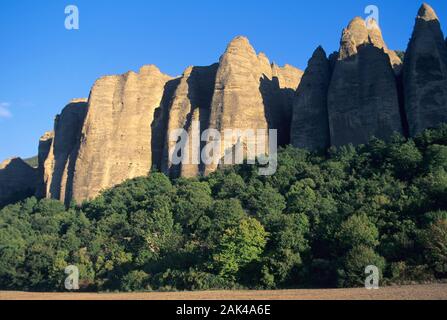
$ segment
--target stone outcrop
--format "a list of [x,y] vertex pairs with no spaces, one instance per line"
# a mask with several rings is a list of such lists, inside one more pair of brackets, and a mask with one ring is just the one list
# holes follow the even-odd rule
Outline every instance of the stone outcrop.
[[[398,55],[387,47],[378,24],[373,19],[366,22],[360,18],[353,19],[343,31],[339,51],[328,56],[320,46],[309,60],[305,73],[289,64],[282,67],[270,62],[265,54],[257,53],[245,37],[235,37],[217,63],[207,67],[188,67],[181,77],[173,78],[162,73],[153,65],[142,67],[138,73],[130,72],[123,75],[107,76],[96,81],[88,99],[72,100],[55,120],[54,132],[48,132],[39,140],[38,169],[32,168],[19,159],[9,160],[0,166],[0,203],[35,193],[39,197],[59,199],[67,204],[74,200],[78,203],[95,197],[103,190],[135,177],[144,176],[155,168],[173,177],[193,177],[214,172],[221,163],[206,164],[201,162],[200,155],[208,141],[201,141],[201,135],[206,130],[213,129],[224,138],[227,129],[243,131],[278,129],[278,145],[290,144],[310,150],[323,150],[330,146],[367,143],[373,136],[386,140],[395,132],[413,136],[423,130],[447,121],[447,40],[443,36],[438,18],[431,7],[424,4],[419,11],[403,65]],[[173,164],[170,157],[179,140],[170,142],[170,134],[181,128],[191,137],[195,135],[181,151],[181,157],[189,159],[189,163]],[[221,149],[213,158],[220,160],[231,152],[242,150],[246,156],[255,137],[241,139],[235,136],[229,145],[219,142]],[[265,150],[257,150],[257,154],[269,151],[267,144]]]
[[369,41],[376,47],[382,49],[388,56],[390,60],[391,65],[396,73],[394,74],[399,74],[402,68],[402,61],[399,57],[395,51],[389,49],[386,44],[383,38],[382,32],[376,20],[370,19],[366,21],[368,31]]
[[325,150],[330,144],[330,140],[327,99],[328,89],[331,77],[331,72],[330,63],[323,48],[320,47],[315,50],[302,79],[295,98],[292,124],[291,129],[291,144],[296,147],[312,150]]
[[150,172],[153,162],[154,149],[152,140],[163,114],[161,103],[166,85],[172,78],[160,72],[156,66],[143,66],[138,73],[130,72],[120,76],[109,76],[99,79],[93,86],[88,103],[88,109],[82,130],[79,150],[75,164],[72,191],[72,198],[78,202],[95,197],[103,190],[132,178],[146,175]]
[[72,195],[72,191],[74,168],[77,159],[79,148],[79,144],[81,137],[81,132],[87,111],[87,99],[76,99],[71,101],[55,119],[54,133],[48,133],[41,138],[39,146],[39,168],[43,165],[43,182],[44,194],[49,198],[57,199],[63,202],[70,202]]
[[[192,138],[186,142],[187,144],[184,149],[186,154],[181,155],[190,161],[188,164],[173,165],[169,159],[169,152],[176,146],[176,141],[169,141],[169,134],[175,130],[180,129],[184,129],[190,138],[195,131],[199,136],[208,126],[211,107],[211,103],[218,64],[215,64],[208,67],[190,67],[186,69],[181,78],[178,86],[174,94],[169,110],[168,125],[166,135],[166,143],[164,147],[162,163],[162,171],[174,177],[192,177],[200,175],[203,171],[203,166],[200,162],[200,151],[204,144],[200,142],[200,136],[196,137],[195,143]],[[199,162],[193,160],[199,158]]]
[[390,57],[386,52],[383,40],[376,24],[371,28],[367,28],[365,21],[360,18],[355,18],[343,32],[339,54],[333,73],[328,95],[328,108],[331,144],[335,146],[345,145],[351,143],[356,145],[368,142],[373,136],[383,139],[390,137],[394,132],[403,133],[402,122],[400,115],[397,84]]
[[[226,129],[241,130],[278,129],[278,136],[288,136],[290,127],[290,116],[286,124],[281,121],[291,109],[291,102],[294,90],[298,87],[302,72],[290,66],[282,68],[272,65],[264,54],[257,55],[246,37],[236,37],[228,46],[219,63],[211,106],[209,128],[217,129],[222,135]],[[205,174],[212,172],[217,168],[217,164],[206,165]],[[223,145],[220,155],[213,156],[220,159],[225,153]],[[290,102],[290,106],[283,105]]]
[[53,172],[45,172],[45,161],[47,160],[50,153],[54,137],[54,131],[50,131],[52,132],[47,132],[40,138],[38,148],[38,183],[36,189],[36,196],[39,198],[43,198],[47,196],[47,188],[48,180],[45,176],[46,173],[49,177]]
[[419,9],[414,30],[406,52],[403,74],[403,80],[405,100],[405,108],[409,126],[409,132],[412,137],[427,128],[433,127],[443,122],[447,122],[447,48],[437,15],[431,7],[425,4]]
[[33,195],[36,187],[36,182],[37,170],[26,163],[20,158],[13,158],[0,163],[0,208],[10,203],[22,200]]

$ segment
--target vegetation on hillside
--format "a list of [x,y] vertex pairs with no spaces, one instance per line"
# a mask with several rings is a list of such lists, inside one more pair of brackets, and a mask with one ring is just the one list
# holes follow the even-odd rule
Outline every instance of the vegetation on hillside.
[[216,172],[205,178],[172,180],[159,173],[128,181],[103,193],[95,200],[67,208],[57,201],[32,198],[3,208],[0,212],[0,289],[39,290],[63,290],[65,276],[64,269],[67,265],[79,266],[82,290],[190,290],[248,288],[348,287],[364,285],[366,265],[374,265],[380,268],[384,282],[426,281],[447,277],[447,124],[435,130],[428,130],[410,141],[396,135],[387,142],[374,139],[366,146],[331,148],[325,156],[287,147],[279,152],[277,174],[267,177],[259,176],[256,166],[243,165]]

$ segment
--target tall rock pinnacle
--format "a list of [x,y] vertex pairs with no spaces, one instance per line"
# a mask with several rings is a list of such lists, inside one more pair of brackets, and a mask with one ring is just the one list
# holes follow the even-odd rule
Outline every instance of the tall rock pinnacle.
[[[192,160],[194,155],[200,155],[202,145],[199,143],[193,145],[192,136],[194,129],[200,135],[208,126],[211,107],[211,103],[218,64],[215,64],[207,67],[190,67],[186,69],[182,76],[174,94],[169,110],[169,113],[166,136],[167,134],[166,142],[164,147],[161,167],[162,171],[173,177],[194,177],[203,173],[203,168],[200,162],[196,163]],[[189,163],[174,165],[169,161],[169,151],[176,146],[176,141],[169,141],[169,133],[177,129],[183,129],[187,132],[190,139],[183,155],[187,159],[189,159]],[[198,128],[193,127],[198,123]]]
[[101,191],[132,178],[147,175],[153,166],[153,154],[161,154],[162,142],[154,148],[156,140],[151,138],[156,134],[162,136],[159,130],[155,130],[163,118],[163,107],[161,103],[167,82],[172,78],[162,73],[154,66],[146,66],[141,68],[139,73],[130,72],[120,76],[109,76],[99,79],[92,89],[88,103],[88,110],[83,126],[79,150],[74,171],[72,194],[75,201],[81,201],[95,197]]
[[309,62],[298,89],[294,104],[293,118],[291,129],[291,144],[296,147],[313,150],[326,149],[330,143],[329,125],[328,120],[327,97],[329,84],[331,76],[330,63],[323,48],[319,47],[315,51]]
[[[77,99],[71,101],[56,118],[54,128],[54,134],[48,133],[41,138],[39,146],[39,171],[44,171],[39,174],[43,174],[43,194],[50,198],[57,199],[63,202],[69,202],[71,199],[71,191],[73,180],[74,168],[79,149],[79,144],[81,137],[81,132],[87,111],[87,99]],[[37,191],[42,194],[42,189]]]
[[[211,108],[209,128],[222,132],[226,129],[238,129],[242,130],[251,129],[278,129],[278,136],[288,137],[289,133],[291,114],[291,108],[293,93],[300,81],[303,72],[289,65],[283,68],[271,64],[264,54],[257,55],[246,37],[237,37],[232,40],[221,58],[217,72]],[[215,163],[206,167],[205,173],[210,173],[218,167]],[[289,125],[283,126],[280,122],[289,113]],[[224,155],[227,150],[222,150],[220,157]]]
[[433,127],[443,122],[447,122],[447,48],[437,15],[429,5],[423,4],[418,13],[413,33],[409,43],[405,58],[403,74],[403,78],[405,101],[405,108],[408,120],[410,135],[413,136],[428,128]]
[[331,136],[331,143],[336,146],[352,143],[357,144],[367,143],[373,136],[385,139],[391,136],[393,132],[403,133],[402,123],[400,113],[396,78],[391,63],[390,55],[386,51],[386,46],[381,36],[380,30],[375,23],[368,29],[365,21],[356,17],[343,32],[338,60],[336,62],[329,89],[328,100],[329,123]]

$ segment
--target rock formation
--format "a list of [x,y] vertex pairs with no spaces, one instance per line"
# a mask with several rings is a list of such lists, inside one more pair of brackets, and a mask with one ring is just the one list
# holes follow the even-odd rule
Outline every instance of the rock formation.
[[198,143],[194,144],[191,138],[185,148],[186,154],[182,155],[189,160],[190,164],[173,165],[169,160],[169,155],[170,149],[175,147],[176,141],[169,141],[169,134],[177,129],[184,129],[190,138],[193,133],[193,126],[198,123],[197,132],[200,135],[208,126],[211,107],[211,103],[218,64],[207,67],[190,67],[186,69],[182,76],[169,109],[168,126],[166,134],[166,143],[164,147],[162,163],[162,171],[167,173],[171,176],[176,177],[180,176],[187,177],[193,177],[199,175],[204,171],[199,161],[193,161],[193,155],[200,155],[201,145],[199,136]]
[[437,15],[431,7],[425,4],[419,9],[414,30],[406,52],[403,74],[403,78],[405,101],[405,108],[409,125],[409,132],[412,137],[425,129],[447,121],[447,48]]
[[401,60],[395,51],[389,49],[384,41],[382,33],[377,21],[373,19],[366,20],[366,24],[368,31],[368,35],[370,43],[376,47],[383,50],[388,56],[390,60],[391,65],[396,73],[394,74],[399,74],[402,68],[402,62]]
[[78,156],[75,163],[72,192],[72,198],[78,202],[95,197],[101,191],[131,178],[148,175],[153,164],[153,156],[155,152],[162,154],[160,150],[153,150],[152,140],[163,114],[161,103],[166,85],[172,78],[162,73],[153,65],[141,68],[139,73],[130,72],[120,76],[109,76],[99,79],[93,86],[88,103],[88,111],[83,125]]
[[15,158],[4,161],[0,165],[0,208],[3,206],[16,201],[22,200],[33,195],[36,187],[36,180],[37,170],[26,163],[20,158]]
[[40,138],[38,148],[38,182],[36,188],[36,195],[39,199],[47,196],[47,187],[50,183],[45,175],[50,176],[53,172],[45,172],[45,161],[47,160],[50,153],[54,137],[54,131],[50,131],[52,132],[47,132]]
[[[246,37],[236,37],[228,46],[219,63],[211,106],[211,112],[209,128],[217,129],[222,135],[226,129],[240,130],[277,129],[279,136],[288,136],[290,125],[290,113],[289,115],[288,124],[281,123],[281,119],[286,118],[292,107],[283,104],[292,102],[291,96],[299,84],[303,72],[290,66],[282,68],[270,64],[268,59],[262,52],[258,56]],[[206,166],[205,174],[209,173],[217,169],[217,163]],[[225,153],[223,145],[221,152],[216,158],[222,158]],[[247,145],[253,141],[246,141]],[[282,93],[284,91],[290,93]]]
[[364,20],[356,17],[343,32],[339,54],[332,77],[328,95],[328,104],[329,122],[332,145],[339,146],[351,143],[356,144],[367,143],[373,136],[384,139],[390,137],[393,132],[403,133],[399,104],[396,78],[391,63],[395,59],[400,59],[396,56],[391,58],[386,52],[384,43],[377,25],[372,22],[372,27],[368,28]]
[[320,47],[315,50],[301,81],[295,98],[291,134],[291,144],[296,147],[312,150],[325,150],[330,144],[327,99],[328,89],[331,77],[330,63],[323,48]]
[[[443,36],[438,18],[432,8],[424,4],[419,11],[414,31],[406,53],[403,67],[397,54],[388,48],[383,39],[381,30],[374,20],[353,19],[343,32],[339,50],[328,57],[322,48],[318,48],[310,59],[305,73],[289,64],[282,67],[270,62],[265,54],[256,52],[246,37],[236,37],[228,46],[219,63],[204,67],[188,67],[181,77],[173,78],[160,72],[155,66],[144,66],[138,73],[130,72],[123,75],[107,76],[96,81],[90,93],[89,99],[73,100],[56,119],[53,132],[46,133],[39,141],[38,169],[32,168],[19,159],[10,160],[0,165],[0,204],[32,194],[61,200],[67,204],[71,201],[81,202],[95,197],[103,190],[135,177],[146,176],[154,167],[173,177],[192,177],[213,172],[222,163],[205,164],[198,159],[205,144],[200,138],[205,129],[214,129],[224,137],[226,130],[259,130],[278,129],[278,145],[292,144],[296,147],[312,150],[325,150],[330,145],[339,146],[351,143],[355,145],[366,143],[374,136],[385,140],[394,132],[413,136],[423,130],[447,121],[447,40]],[[174,164],[170,160],[178,141],[170,141],[170,134],[182,128],[191,136],[195,134],[195,144],[190,140],[182,151],[182,156],[190,159],[189,163]],[[232,151],[241,150],[246,154],[255,138],[245,137],[244,141],[235,136],[229,145],[218,143],[222,147],[214,157],[219,160]]]
[[48,133],[41,138],[39,146],[39,168],[43,168],[43,183],[44,193],[47,197],[59,200],[63,202],[69,202],[72,196],[71,191],[73,181],[74,169],[75,163],[77,159],[82,129],[87,110],[87,99],[76,99],[71,101],[55,119],[54,134]]

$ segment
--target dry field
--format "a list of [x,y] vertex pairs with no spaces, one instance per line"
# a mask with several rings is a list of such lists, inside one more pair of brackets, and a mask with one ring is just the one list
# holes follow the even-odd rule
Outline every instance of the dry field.
[[38,293],[16,292],[0,292],[0,300],[447,300],[447,284],[433,284],[429,285],[397,286],[382,288],[378,290],[354,289],[303,290],[254,291],[212,291],[202,292],[148,293]]

